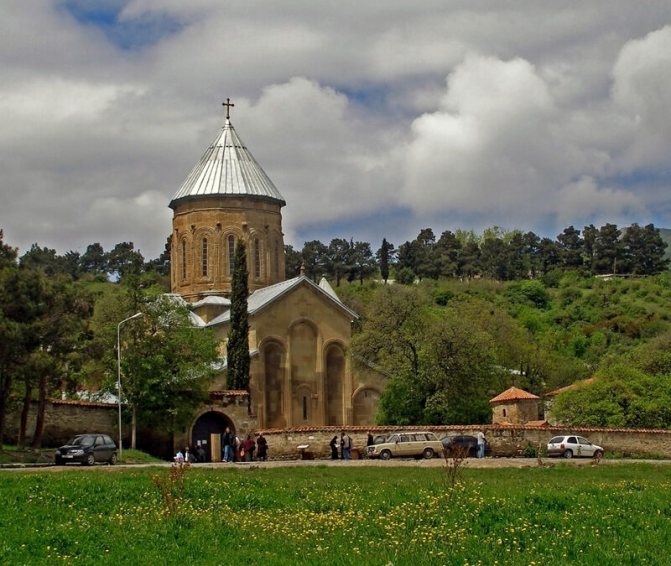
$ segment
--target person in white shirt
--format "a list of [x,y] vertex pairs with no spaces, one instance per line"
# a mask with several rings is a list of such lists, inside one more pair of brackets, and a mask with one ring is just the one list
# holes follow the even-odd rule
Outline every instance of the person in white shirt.
[[484,458],[485,450],[485,436],[483,432],[482,431],[478,431],[477,436],[477,457],[480,458]]

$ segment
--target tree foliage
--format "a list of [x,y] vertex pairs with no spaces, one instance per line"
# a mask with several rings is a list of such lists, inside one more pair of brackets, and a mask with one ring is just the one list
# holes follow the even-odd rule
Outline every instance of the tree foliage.
[[667,374],[655,376],[623,364],[617,364],[600,371],[591,383],[576,387],[558,395],[552,408],[553,415],[560,421],[572,426],[587,426],[629,428],[669,428],[671,424],[671,375]]
[[500,381],[500,370],[496,369],[494,351],[489,337],[469,321],[463,318],[457,309],[448,309],[439,313],[433,310],[430,295],[419,288],[397,286],[380,288],[369,309],[361,333],[354,337],[352,347],[357,357],[380,366],[392,375],[381,398],[378,419],[381,424],[421,424],[485,422],[489,419],[488,399]]

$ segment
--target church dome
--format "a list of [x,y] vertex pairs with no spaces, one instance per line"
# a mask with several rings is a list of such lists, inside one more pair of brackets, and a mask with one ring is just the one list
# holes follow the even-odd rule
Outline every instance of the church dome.
[[240,138],[227,117],[225,125],[188,176],[171,201],[170,207],[174,209],[176,205],[183,201],[201,197],[221,196],[246,197],[274,202],[283,207],[286,203],[284,198]]
[[[281,194],[246,147],[233,127],[227,111],[225,125],[178,190],[169,205],[173,210],[173,229],[171,237],[171,290],[189,302],[197,304],[206,297],[227,297],[231,292],[236,247],[239,242],[245,243],[247,252],[248,287],[251,292],[284,280],[285,272],[281,208],[286,204]],[[200,306],[208,312],[217,310],[216,305],[209,304]],[[224,105],[228,110],[233,104],[228,100]]]

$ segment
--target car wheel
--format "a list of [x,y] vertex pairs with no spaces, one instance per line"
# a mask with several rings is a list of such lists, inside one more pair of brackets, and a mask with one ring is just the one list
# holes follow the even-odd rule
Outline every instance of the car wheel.
[[391,459],[391,452],[388,450],[383,450],[380,454],[380,459],[384,460],[388,460]]
[[567,459],[571,459],[573,457],[573,453],[572,450],[568,449],[569,450],[565,450],[563,454],[563,457]]
[[117,454],[115,453],[113,453],[109,461],[110,466],[111,465],[115,465],[117,462]]
[[422,455],[424,459],[432,459],[434,456],[434,450],[430,448],[426,448],[423,452]]
[[84,463],[86,463],[84,464],[90,466],[94,465],[95,461],[95,456],[92,454],[88,454]]

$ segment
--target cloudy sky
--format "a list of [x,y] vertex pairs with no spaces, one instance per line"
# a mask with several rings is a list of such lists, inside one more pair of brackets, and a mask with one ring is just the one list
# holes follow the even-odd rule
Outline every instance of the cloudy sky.
[[0,223],[6,242],[26,251],[34,241],[62,252],[100,241],[107,250],[120,241],[132,241],[148,259],[158,256],[171,229],[169,201],[223,124],[222,101],[230,97],[235,104],[231,117],[236,130],[285,197],[284,222],[287,243],[300,248],[305,240],[341,237],[370,241],[377,249],[383,236],[397,245],[430,226],[438,236],[445,229],[518,228],[553,237],[570,224],[637,223],[671,226],[671,2],[638,0],[540,2],[536,0],[347,1],[103,0],[6,0],[0,21]]

